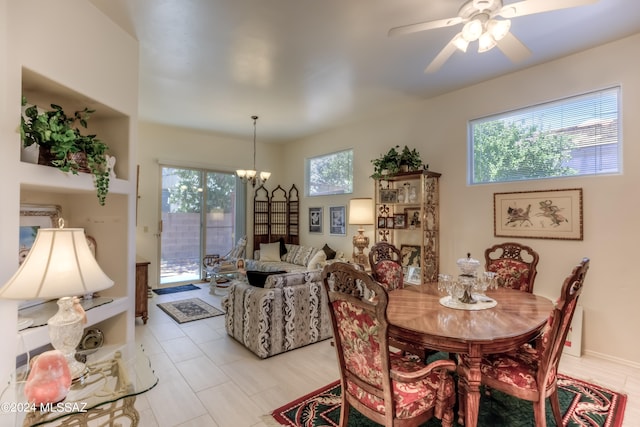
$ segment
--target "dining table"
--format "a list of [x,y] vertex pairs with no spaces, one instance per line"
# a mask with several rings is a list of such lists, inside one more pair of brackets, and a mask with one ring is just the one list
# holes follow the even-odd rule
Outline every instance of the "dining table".
[[389,292],[387,315],[389,323],[389,336],[433,350],[467,355],[458,367],[459,385],[466,392],[464,402],[459,402],[459,423],[469,427],[476,427],[479,412],[481,375],[480,367],[483,355],[507,352],[535,339],[541,332],[554,307],[553,302],[547,298],[523,291],[503,288],[486,291],[486,301],[493,300],[493,303],[481,302],[477,305],[471,304],[444,304],[452,300],[438,291],[437,282],[419,285],[412,285]]

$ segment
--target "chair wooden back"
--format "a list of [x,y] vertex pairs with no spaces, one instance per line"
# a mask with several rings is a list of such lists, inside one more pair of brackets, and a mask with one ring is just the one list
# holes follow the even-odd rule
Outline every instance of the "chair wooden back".
[[537,272],[536,268],[539,260],[539,255],[531,247],[514,242],[508,242],[497,244],[485,250],[485,270],[497,273],[498,286],[521,290],[527,292],[532,293]]
[[559,363],[575,310],[577,302],[582,291],[585,278],[589,267],[590,261],[588,258],[584,258],[578,265],[574,267],[571,273],[565,280],[562,286],[561,293],[554,309],[548,321],[540,341],[541,349],[540,347],[541,354],[537,378],[537,382],[543,390],[548,383],[547,379],[551,377],[555,378]]
[[340,367],[342,392],[349,403],[363,413],[371,413],[352,393],[356,390],[362,390],[384,400],[384,414],[379,414],[378,422],[387,425],[392,425],[395,414],[390,373],[390,364],[388,330],[388,321],[386,315],[388,299],[385,289],[365,272],[356,270],[353,266],[345,263],[334,263],[324,267],[322,274],[323,282],[328,295],[335,342]]
[[379,242],[373,245],[369,253],[369,261],[374,279],[384,286],[388,290],[400,289],[404,287],[404,281],[402,269],[402,259],[400,250],[393,245],[387,242]]

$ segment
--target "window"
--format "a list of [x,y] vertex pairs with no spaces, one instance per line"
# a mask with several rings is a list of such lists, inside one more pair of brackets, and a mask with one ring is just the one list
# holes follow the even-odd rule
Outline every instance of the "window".
[[161,165],[162,187],[161,208],[162,221],[160,245],[161,260],[160,271],[160,283],[164,284],[184,281],[199,280],[205,277],[201,261],[204,255],[212,254],[225,255],[235,246],[237,240],[245,234],[245,186],[240,183],[233,173],[193,168]]
[[335,153],[309,158],[306,162],[306,191],[307,195],[312,196],[353,193],[353,151],[352,149]]
[[620,173],[621,158],[620,145],[619,86],[603,90],[475,120],[469,122],[470,165],[469,182],[475,184],[558,177]]

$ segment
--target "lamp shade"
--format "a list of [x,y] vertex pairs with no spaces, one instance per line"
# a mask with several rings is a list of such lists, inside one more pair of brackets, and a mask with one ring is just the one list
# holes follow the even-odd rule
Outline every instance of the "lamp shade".
[[374,224],[374,220],[372,200],[371,198],[355,198],[350,200],[349,205],[349,218],[348,222],[352,225],[370,225]]
[[69,296],[82,295],[99,291],[111,287],[114,283],[101,269],[88,246],[84,230],[79,228],[39,228],[33,245],[24,261],[18,270],[0,290],[0,298],[9,299],[18,299],[57,298]]

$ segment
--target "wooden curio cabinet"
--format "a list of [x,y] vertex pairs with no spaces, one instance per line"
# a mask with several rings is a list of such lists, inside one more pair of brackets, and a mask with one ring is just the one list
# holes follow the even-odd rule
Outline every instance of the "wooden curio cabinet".
[[[421,171],[400,173],[388,178],[375,180],[375,208],[376,212],[375,237],[376,242],[385,241],[393,244],[400,249],[403,257],[403,265],[409,267],[419,267],[419,270],[413,269],[405,271],[405,280],[410,280],[415,284],[436,281],[439,270],[439,179],[442,174],[426,170]],[[413,279],[407,275],[414,272]]]

